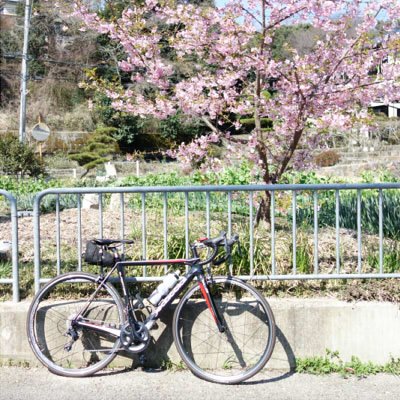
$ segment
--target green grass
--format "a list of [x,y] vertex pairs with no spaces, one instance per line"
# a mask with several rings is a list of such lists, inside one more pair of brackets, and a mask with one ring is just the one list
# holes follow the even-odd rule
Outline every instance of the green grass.
[[30,361],[24,360],[16,360],[9,358],[5,359],[1,359],[0,357],[0,367],[14,367],[29,368],[32,366]]
[[[400,247],[398,242],[393,242],[388,246],[384,246],[383,253],[383,273],[393,273],[398,272],[400,264]],[[379,257],[378,250],[376,250],[367,254],[367,260],[368,264],[378,272],[380,268],[380,262]]]
[[333,373],[337,373],[345,377],[351,375],[362,377],[379,373],[388,373],[398,375],[400,374],[400,358],[396,359],[392,357],[390,361],[383,365],[375,364],[369,361],[367,362],[362,362],[357,356],[352,356],[350,361],[344,362],[340,357],[338,351],[333,351],[326,349],[326,356],[317,356],[305,358],[296,358],[296,372],[301,373],[305,373],[317,375],[324,375]]
[[10,262],[4,261],[0,261],[0,278],[10,278],[12,275],[12,265]]
[[186,365],[182,360],[177,363],[175,363],[169,358],[167,358],[161,361],[160,369],[163,370],[174,372],[179,372],[184,371],[188,369]]

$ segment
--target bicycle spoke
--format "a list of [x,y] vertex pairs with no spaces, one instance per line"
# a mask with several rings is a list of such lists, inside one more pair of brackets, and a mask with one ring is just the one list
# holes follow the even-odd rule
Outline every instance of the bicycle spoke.
[[215,306],[225,328],[225,332],[220,332],[207,306],[197,299],[200,291],[199,287],[195,287],[187,293],[176,311],[179,316],[174,327],[174,336],[178,350],[189,368],[197,375],[212,382],[233,383],[239,382],[253,375],[263,366],[271,354],[275,338],[274,330],[271,331],[272,313],[264,299],[246,284],[239,281],[220,278],[215,278],[215,282],[211,286],[210,292],[214,299]]
[[[41,362],[54,372],[66,376],[85,376],[90,375],[107,365],[115,356],[120,347],[119,338],[87,327],[76,326],[73,322],[79,315],[88,323],[105,327],[114,326],[118,328],[124,324],[124,316],[120,298],[117,292],[110,285],[104,284],[98,292],[97,276],[78,272],[61,275],[49,282],[39,293],[29,310],[28,335],[32,349]],[[83,306],[86,311],[80,315]],[[87,298],[92,298],[88,303]],[[90,295],[96,292],[96,296]]]

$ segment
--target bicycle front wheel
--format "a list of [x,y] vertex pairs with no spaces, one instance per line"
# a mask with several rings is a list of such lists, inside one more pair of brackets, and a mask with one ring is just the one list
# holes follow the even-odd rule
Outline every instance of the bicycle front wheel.
[[199,284],[194,285],[184,296],[178,305],[174,315],[173,326],[174,339],[178,352],[190,370],[198,377],[215,383],[234,384],[246,380],[262,369],[271,356],[275,343],[275,322],[271,308],[263,296],[251,286],[238,279],[221,277],[212,279],[208,284],[211,293],[216,307],[222,319],[225,330],[221,334],[202,294]]
[[[36,357],[51,371],[59,375],[71,377],[81,377],[91,375],[108,365],[115,357],[120,345],[119,335],[111,334],[122,327],[124,320],[123,308],[119,294],[111,284],[105,283],[100,288],[95,275],[78,272],[74,272],[58,276],[41,289],[34,299],[28,312],[27,321],[27,334],[29,343]],[[80,320],[99,328],[75,326],[73,322],[79,314]]]

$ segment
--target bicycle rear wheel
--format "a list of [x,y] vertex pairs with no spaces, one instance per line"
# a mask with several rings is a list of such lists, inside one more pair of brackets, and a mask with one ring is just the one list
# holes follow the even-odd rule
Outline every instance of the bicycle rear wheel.
[[[103,284],[100,289],[95,275],[78,272],[74,272],[58,276],[49,282],[35,297],[28,312],[27,321],[27,334],[29,343],[36,357],[51,371],[59,375],[74,377],[81,377],[91,375],[108,365],[115,357],[120,346],[120,338],[110,333],[114,329],[119,330],[124,322],[123,308],[120,297],[114,287],[108,283]],[[81,320],[99,326],[99,331],[90,327],[74,326],[73,320],[84,308]],[[110,328],[110,332],[101,331],[103,327]],[[93,295],[92,301],[87,301]],[[98,288],[98,292],[94,294]]]
[[251,286],[235,278],[214,278],[208,284],[217,309],[221,316],[226,329],[223,333],[219,331],[205,300],[202,295],[199,284],[194,285],[184,296],[178,305],[174,315],[173,326],[174,340],[178,351],[183,360],[189,368],[196,376],[212,382],[230,384],[238,383],[249,378],[262,369],[271,356],[275,342],[275,324],[272,310],[263,296]]

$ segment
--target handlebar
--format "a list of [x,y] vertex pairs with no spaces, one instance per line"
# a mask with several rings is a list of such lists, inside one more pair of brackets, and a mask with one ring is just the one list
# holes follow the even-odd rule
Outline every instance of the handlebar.
[[[237,243],[239,244],[239,235],[237,234],[233,235],[229,240],[226,236],[226,232],[222,231],[218,237],[214,238],[201,238],[191,246],[194,257],[198,257],[197,248],[204,246],[209,247],[212,251],[211,255],[206,259],[197,263],[200,265],[205,265],[211,263],[214,265],[219,265],[226,261],[231,255],[233,246]],[[220,247],[224,247],[226,253],[217,258],[218,253]]]

